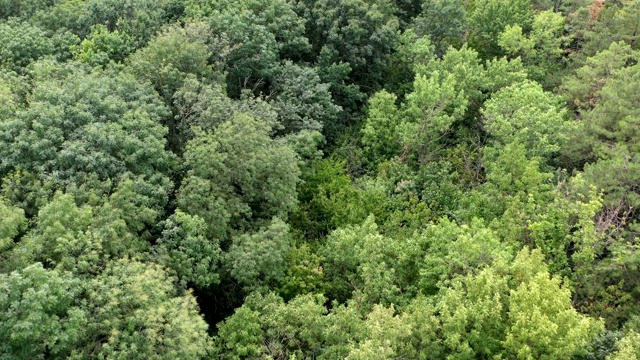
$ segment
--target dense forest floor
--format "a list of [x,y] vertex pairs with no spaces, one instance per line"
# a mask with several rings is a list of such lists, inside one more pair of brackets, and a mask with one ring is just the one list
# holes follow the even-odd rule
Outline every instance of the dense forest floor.
[[4,0],[0,2],[0,359],[541,359],[640,360],[640,140],[640,0]]

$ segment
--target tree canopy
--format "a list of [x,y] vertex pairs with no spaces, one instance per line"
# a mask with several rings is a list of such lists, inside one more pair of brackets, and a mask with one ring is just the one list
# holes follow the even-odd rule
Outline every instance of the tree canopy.
[[615,360],[640,359],[640,161],[640,1],[473,0],[0,0],[0,359],[520,359]]

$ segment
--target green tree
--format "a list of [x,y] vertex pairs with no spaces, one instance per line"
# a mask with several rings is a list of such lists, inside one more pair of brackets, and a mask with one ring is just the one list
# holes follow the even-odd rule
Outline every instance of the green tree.
[[87,0],[59,0],[54,2],[51,6],[44,9],[40,9],[28,20],[52,33],[54,33],[68,30],[75,34],[81,34],[84,39],[91,30],[88,25],[85,29],[83,19]]
[[306,295],[300,296],[286,303],[279,297],[272,293],[264,295],[254,293],[247,298],[244,305],[226,320],[218,325],[219,330],[215,345],[221,359],[239,359],[249,357],[260,359],[265,359],[282,357],[301,358],[317,355],[321,349],[321,341],[324,328],[324,315],[327,311],[323,305],[325,299],[319,295]]
[[423,163],[435,160],[434,155],[440,144],[440,140],[450,131],[454,121],[463,115],[467,105],[467,100],[462,92],[456,90],[456,80],[453,74],[434,72],[428,78],[424,75],[418,74],[414,82],[414,91],[407,96],[407,116],[409,120],[400,126],[400,136],[403,147],[402,159],[410,156],[412,160]]
[[373,216],[369,216],[362,224],[341,228],[333,232],[327,237],[326,242],[320,252],[324,259],[323,266],[328,285],[327,294],[332,298],[344,303],[352,294],[357,303],[362,305],[361,310],[368,311],[376,304],[390,305],[404,303],[415,291],[415,287],[410,281],[416,278],[417,267],[415,263],[415,257],[420,256],[420,250],[414,238],[400,239],[391,239],[380,234]]
[[404,103],[397,105],[398,100],[395,95],[382,91],[370,98],[367,117],[362,130],[362,142],[366,154],[373,166],[397,156],[413,165],[423,165],[429,162],[441,160],[448,142],[468,121],[475,129],[477,112],[483,101],[492,93],[525,79],[526,75],[520,62],[504,59],[488,61],[484,66],[475,50],[464,46],[460,49],[450,48],[441,59],[432,59],[428,56],[418,57],[413,70],[416,74],[411,92],[405,95]]
[[493,56],[502,54],[498,45],[499,36],[505,29],[509,25],[513,26],[518,25],[526,32],[530,31],[533,18],[533,11],[531,2],[524,0],[478,0],[473,3],[472,8],[468,11],[469,35],[469,40],[474,49],[480,52],[483,58],[488,59]]
[[[279,58],[295,60],[309,50],[309,43],[304,34],[305,28],[304,19],[298,16],[292,3],[285,0],[270,1],[262,0],[252,0],[232,1],[228,0],[216,1],[208,0],[204,1],[184,0],[186,7],[185,11],[188,16],[200,18],[209,18],[212,22],[221,19],[228,19],[233,18],[234,22],[239,21],[247,21],[257,27],[262,27],[275,37]],[[222,27],[218,24],[212,24],[212,28],[216,30],[232,31],[235,29]],[[248,44],[237,43],[242,47]],[[241,34],[233,34],[236,36]]]
[[53,195],[55,190],[52,181],[43,181],[31,172],[18,170],[6,175],[2,180],[2,194],[10,203],[24,210],[26,218],[31,218],[37,215],[39,209],[43,206],[47,204]]
[[609,48],[598,53],[591,57],[587,58],[583,66],[575,70],[575,73],[570,75],[565,78],[560,90],[570,106],[581,111],[591,110],[601,99],[600,93],[605,85],[614,78],[617,72],[638,60],[639,56],[638,52],[633,50],[630,46],[622,42],[615,42],[610,45]]
[[319,240],[340,226],[360,224],[371,214],[382,217],[386,214],[387,196],[386,190],[376,181],[372,179],[366,179],[353,183],[350,177],[346,172],[345,161],[333,158],[313,161],[302,177],[302,184],[298,193],[299,204],[298,211],[292,214],[291,219],[292,226],[303,232],[306,239]]
[[309,243],[304,242],[294,239],[290,250],[286,258],[286,273],[278,292],[285,300],[289,300],[299,295],[311,293],[317,293],[323,290],[324,286],[324,271],[321,264],[322,259],[316,252]]
[[208,43],[212,41],[209,26],[204,23],[191,22],[181,26],[172,26],[159,33],[149,41],[147,45],[139,50],[128,59],[130,68],[135,75],[142,80],[151,82],[156,90],[164,98],[166,105],[171,105],[174,93],[181,87],[186,76],[191,74],[198,78],[211,79],[213,75],[213,70],[209,63],[210,56]]
[[11,17],[18,17],[27,18],[32,15],[37,11],[46,9],[54,5],[55,0],[37,0],[33,1],[25,0],[2,0],[0,3],[0,19],[5,19]]
[[12,19],[0,23],[0,41],[3,45],[0,51],[0,66],[19,71],[34,61],[41,59],[48,55],[53,55],[61,59],[69,57],[70,53],[70,47],[76,43],[77,39],[65,33],[52,36],[48,34],[42,29],[27,22],[23,22],[16,19]]
[[640,25],[639,17],[640,13],[640,1],[629,1],[583,4],[573,13],[571,22],[572,32],[576,33],[576,38],[580,40],[574,45],[577,52],[574,58],[580,65],[589,57],[610,47],[613,42],[624,42],[636,50],[638,40]]
[[585,157],[596,161],[584,167],[588,179],[605,191],[605,201],[607,205],[616,205],[623,202],[635,207],[640,201],[634,185],[638,175],[638,168],[635,159],[639,149],[638,142],[640,135],[637,128],[638,108],[634,105],[636,100],[633,94],[637,91],[640,77],[640,65],[635,65],[621,70],[600,90],[601,99],[592,110],[584,112],[580,131]]
[[329,84],[322,83],[316,69],[304,67],[286,61],[275,73],[270,89],[273,95],[268,96],[278,114],[278,120],[282,128],[281,132],[286,133],[303,130],[321,131],[325,124],[334,124],[341,113],[341,108],[334,104],[329,89]]
[[186,15],[207,21],[214,33],[224,33],[228,39],[231,49],[225,62],[227,75],[227,90],[230,96],[234,98],[239,97],[243,88],[250,89],[257,93],[274,75],[274,71],[278,66],[280,59],[292,58],[297,59],[310,49],[309,45],[304,33],[304,20],[298,16],[294,10],[292,3],[282,0],[275,1],[257,0],[233,1],[228,0],[220,1],[191,1],[186,2]]
[[182,26],[174,25],[157,34],[146,45],[127,58],[129,70],[142,82],[150,82],[163,99],[166,105],[172,108],[173,114],[165,117],[162,122],[168,129],[169,133],[167,138],[169,149],[176,153],[180,154],[184,145],[184,124],[181,124],[179,110],[175,104],[181,98],[177,94],[187,81],[197,79],[206,82],[223,83],[222,64],[211,65],[212,53],[223,53],[225,44],[214,39],[208,24],[200,22],[190,22]]
[[157,241],[152,252],[152,259],[172,270],[183,285],[192,284],[199,288],[206,288],[219,282],[220,280],[218,267],[222,257],[218,239],[207,240],[207,225],[200,217],[188,215],[178,209],[170,218],[165,221],[161,237]]
[[468,220],[474,217],[482,217],[495,232],[502,241],[519,247],[523,244],[531,246],[531,233],[528,227],[537,215],[537,206],[545,206],[553,201],[553,174],[544,171],[538,159],[528,159],[525,147],[519,143],[512,143],[501,149],[501,153],[495,158],[485,158],[484,163],[486,170],[486,182],[479,187],[467,193],[460,203],[459,216]]
[[435,51],[438,56],[444,55],[450,46],[457,47],[465,42],[466,31],[467,27],[467,16],[464,2],[460,0],[438,0],[422,2],[422,9],[419,17],[415,18],[415,30],[418,35],[424,35],[428,36],[435,46]]
[[0,98],[1,102],[0,109],[0,115],[3,118],[13,117],[18,106],[19,99],[14,92],[10,83],[10,79],[14,77],[12,73],[3,73],[2,78],[3,82],[0,86]]
[[274,218],[268,227],[262,228],[255,233],[246,233],[233,237],[231,245],[225,259],[225,263],[229,270],[231,276],[241,285],[250,290],[262,287],[273,287],[283,281],[286,269],[286,264],[285,260],[290,250],[291,242],[289,231],[289,226],[280,219]]
[[412,83],[416,74],[416,69],[420,68],[430,61],[435,57],[434,46],[428,36],[419,36],[413,28],[409,28],[400,34],[399,38],[394,47],[394,50],[390,58],[385,77],[385,90],[403,98],[405,94],[412,90]]
[[[553,202],[540,201],[532,207],[532,213],[527,226],[533,244],[542,251],[549,264],[549,269],[552,273],[578,279],[593,263],[600,254],[603,238],[594,220],[602,208],[602,198],[593,185],[587,182],[580,173],[568,180],[560,179],[552,194]],[[532,205],[536,200],[528,200]]]
[[194,297],[188,292],[182,295],[176,294],[173,281],[160,266],[123,259],[111,263],[101,274],[87,281],[84,287],[86,299],[81,303],[89,321],[83,331],[82,340],[74,352],[74,358],[89,358],[95,356],[105,358],[118,358],[199,359],[205,357],[209,348],[210,340],[207,334],[207,325],[201,317]]
[[233,230],[247,230],[256,229],[263,225],[274,216],[284,218],[297,207],[296,189],[300,174],[295,153],[289,146],[269,137],[272,128],[246,114],[239,114],[219,125],[213,133],[197,131],[195,138],[188,143],[184,157],[187,172],[178,195],[178,207],[184,211],[201,217],[209,227],[208,236],[212,238],[223,239]]
[[47,356],[51,358],[64,358],[70,354],[76,342],[81,340],[84,335],[84,327],[88,321],[87,314],[74,305],[74,301],[81,291],[80,283],[67,272],[60,272],[56,270],[46,270],[39,262],[21,270],[6,274],[0,274],[0,339],[0,356],[5,359],[12,359],[39,358]]
[[246,91],[239,100],[228,98],[224,85],[215,83],[211,84],[192,75],[188,75],[184,78],[182,87],[177,90],[173,96],[173,110],[175,114],[171,127],[175,129],[175,133],[172,133],[177,152],[182,154],[187,141],[194,137],[194,129],[199,128],[206,131],[212,131],[220,124],[241,114],[248,114],[266,124],[274,130],[282,129],[278,121],[278,113],[275,108],[261,97],[256,97]]
[[167,194],[171,184],[167,175],[172,165],[172,155],[165,150],[166,129],[159,123],[167,111],[151,88],[142,85],[130,76],[112,71],[91,71],[75,63],[60,65],[49,62],[41,62],[35,69],[33,90],[26,97],[29,106],[16,112],[15,116],[0,121],[1,155],[0,173],[4,175],[17,171],[25,170],[45,182],[52,181],[57,187],[68,188],[90,183],[89,179],[95,178],[97,183],[110,182],[113,189],[126,178],[136,179],[133,191],[149,197],[146,205],[158,211],[162,210],[167,201]]
[[99,261],[100,253],[99,248],[100,244],[94,243],[84,235],[92,221],[93,209],[87,205],[79,209],[75,204],[72,196],[58,193],[51,202],[42,208],[38,214],[36,226],[25,239],[20,242],[13,252],[13,262],[17,262],[15,258],[20,258],[23,267],[35,261],[44,261],[46,266],[55,267],[59,265],[62,270],[70,271],[74,270],[79,271],[94,270],[86,268]]
[[395,104],[396,96],[383,91],[371,98],[369,108],[369,116],[364,123],[362,143],[371,160],[381,162],[395,155],[404,160],[408,159],[421,164],[435,160],[435,153],[440,144],[440,140],[450,131],[454,121],[462,116],[466,109],[467,101],[462,92],[456,89],[456,77],[450,73],[434,71],[428,77],[419,73],[415,78],[413,92],[406,96],[406,103],[400,111]]
[[0,274],[0,304],[2,324],[0,331],[2,357],[10,359],[41,357],[85,359],[92,358],[118,358],[123,357],[168,359],[173,358],[198,359],[206,356],[209,346],[207,326],[199,315],[194,297],[189,293],[179,295],[175,293],[173,282],[159,266],[127,260],[119,260],[108,265],[106,269],[94,278],[80,282],[68,273],[55,270],[45,270],[39,262],[9,275]]
[[237,360],[248,357],[260,358],[264,351],[264,333],[260,321],[260,313],[246,306],[242,306],[234,311],[234,314],[230,316],[222,322],[218,323],[218,335],[215,339],[215,350],[221,359],[230,359]]
[[138,0],[134,1],[128,0],[87,0],[83,7],[83,11],[80,20],[80,35],[83,37],[90,32],[91,27],[95,25],[102,25],[106,26],[109,32],[119,31],[125,33],[130,36],[133,41],[133,48],[141,47],[165,24],[169,21],[170,15],[167,11],[171,0],[163,0],[159,1],[151,0]]

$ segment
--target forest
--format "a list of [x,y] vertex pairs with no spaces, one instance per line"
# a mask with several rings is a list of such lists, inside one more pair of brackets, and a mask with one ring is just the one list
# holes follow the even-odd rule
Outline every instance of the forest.
[[640,0],[0,0],[0,359],[256,359],[269,360],[495,359],[640,360],[640,139]]

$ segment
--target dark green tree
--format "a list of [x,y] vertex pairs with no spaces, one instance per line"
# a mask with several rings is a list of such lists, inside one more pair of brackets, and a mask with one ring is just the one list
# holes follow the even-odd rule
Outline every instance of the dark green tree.
[[464,2],[460,0],[435,0],[422,2],[422,9],[420,15],[415,21],[415,30],[418,35],[424,35],[429,37],[435,47],[435,51],[438,56],[444,55],[450,46],[458,47],[465,42],[467,27],[467,16]]
[[370,93],[379,89],[383,83],[384,73],[389,61],[391,52],[397,40],[398,20],[394,14],[394,5],[388,0],[378,0],[370,2],[359,0],[315,0],[304,3],[308,38],[312,45],[314,57],[318,58],[320,66],[328,66],[341,63],[348,64],[351,70],[348,76],[351,83],[357,84],[365,93]]

